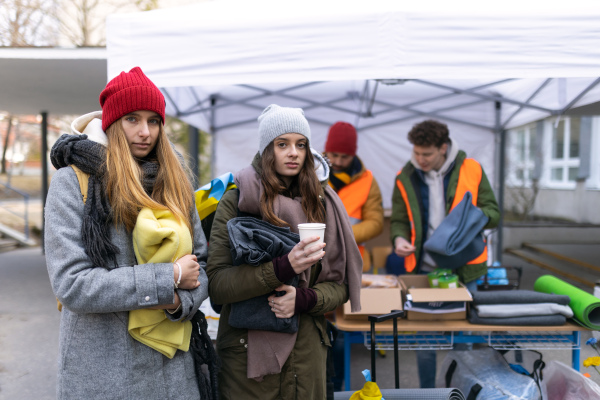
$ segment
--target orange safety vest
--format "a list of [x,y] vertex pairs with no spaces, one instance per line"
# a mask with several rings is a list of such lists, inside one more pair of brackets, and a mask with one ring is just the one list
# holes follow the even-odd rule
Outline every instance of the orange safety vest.
[[[478,190],[483,172],[481,166],[476,160],[466,158],[463,162],[460,168],[458,180],[454,199],[449,212],[460,203],[467,191],[471,192],[473,205],[477,206]],[[410,222],[411,234],[411,245],[415,246],[416,233],[412,211],[408,200],[408,196],[406,190],[401,182],[398,179],[396,182],[406,206],[408,217]],[[404,258],[406,272],[412,272],[416,267],[417,261],[416,256],[414,253]],[[466,264],[479,264],[486,261],[488,255],[486,246],[480,255]]]
[[[337,194],[341,199],[353,225],[362,221],[362,209],[367,200],[371,187],[373,179],[373,175],[371,171],[365,170],[359,178],[340,189],[340,190]],[[364,259],[364,252],[365,248],[363,244],[358,244],[361,255]]]

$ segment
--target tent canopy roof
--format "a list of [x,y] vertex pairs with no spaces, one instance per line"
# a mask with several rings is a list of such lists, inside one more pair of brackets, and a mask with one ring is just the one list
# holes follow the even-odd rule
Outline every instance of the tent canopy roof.
[[542,6],[514,0],[482,6],[472,1],[454,1],[426,0],[418,2],[401,2],[393,0],[352,1],[330,0],[306,0],[301,2],[222,0],[139,13],[110,15],[107,21],[107,39],[109,54],[109,78],[138,65],[146,68],[157,85],[162,87],[378,79],[485,79],[567,77],[596,77],[600,50],[597,42],[600,32],[600,10],[592,0],[575,0],[565,4],[547,2]]
[[108,78],[139,65],[167,96],[167,112],[213,134],[213,175],[236,171],[251,162],[257,138],[257,116],[270,103],[303,108],[311,124],[312,136],[311,146],[322,151],[329,125],[341,119],[355,124],[359,132],[358,154],[379,181],[385,206],[389,208],[393,177],[411,155],[406,133],[415,122],[431,117],[447,122],[452,136],[463,150],[480,161],[491,177],[499,163],[496,132],[600,101],[599,65],[600,10],[594,1],[546,2],[541,9],[539,3],[513,0],[482,5],[473,1],[439,1],[401,2],[394,0],[349,1],[345,0],[305,0],[301,2],[220,0],[175,8],[109,16],[107,23]]
[[[547,116],[561,114],[568,108],[587,104],[600,100],[597,92],[592,90],[598,72],[600,25],[600,10],[592,0],[575,0],[569,4],[547,3],[543,8],[514,0],[482,7],[473,1],[450,2],[434,0],[410,3],[386,0],[375,0],[367,2],[307,0],[302,2],[220,0],[148,12],[110,15],[107,21],[108,71],[109,78],[138,65],[168,96],[168,112],[200,128],[213,131],[243,123],[237,116],[247,111],[254,113],[277,100],[314,111],[307,114],[314,122],[327,124],[341,118],[377,118],[365,121],[363,126],[394,122],[405,117],[426,115],[465,122],[487,129],[498,128],[493,113],[481,114],[479,107],[493,108],[494,101],[503,101],[501,126],[513,126]],[[216,100],[217,122],[206,112]],[[375,82],[365,88],[365,79],[394,84],[386,87]],[[318,109],[325,110],[329,117],[318,120]],[[469,109],[460,119],[458,109]],[[546,81],[550,76],[568,79]],[[219,113],[227,120],[220,123]]]

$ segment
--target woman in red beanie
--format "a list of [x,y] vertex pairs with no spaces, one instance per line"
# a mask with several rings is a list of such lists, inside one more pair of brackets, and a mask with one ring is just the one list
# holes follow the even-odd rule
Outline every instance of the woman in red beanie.
[[[192,321],[202,301],[207,298],[207,278],[205,272],[207,245],[193,201],[193,190],[181,157],[175,152],[164,131],[165,101],[159,89],[137,67],[128,72],[123,72],[108,83],[100,95],[101,112],[90,113],[76,119],[71,126],[73,134],[61,136],[51,150],[51,161],[57,169],[50,186],[45,211],[45,242],[47,266],[52,288],[62,308],[59,347],[57,399],[195,399],[212,397],[204,376],[198,376],[192,352],[177,350],[171,358],[133,338],[128,331],[129,311],[147,308],[163,310],[169,321]],[[189,239],[191,252],[173,262],[155,263],[138,263],[132,234],[140,209],[167,210]],[[192,348],[198,330],[192,329]]]

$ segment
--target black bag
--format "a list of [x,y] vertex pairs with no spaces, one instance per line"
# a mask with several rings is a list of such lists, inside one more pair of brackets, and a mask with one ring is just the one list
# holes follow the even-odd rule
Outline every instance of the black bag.
[[509,398],[515,398],[531,400],[541,399],[541,393],[539,382],[542,378],[541,371],[544,366],[540,353],[527,351],[539,355],[538,359],[533,364],[533,372],[530,373],[524,369],[524,373],[518,372],[514,364],[510,364],[500,351],[490,347],[469,351],[450,351],[442,363],[441,372],[437,377],[436,387],[456,387],[467,395],[467,400],[485,399],[490,400],[503,400]]
[[[263,330],[287,333],[294,333],[298,331],[298,316],[295,315],[290,318],[277,318],[272,311],[267,298],[272,294],[266,294],[243,301],[231,304],[231,309],[229,317],[229,323],[232,327],[244,329]],[[297,276],[285,284],[297,287],[299,279]],[[277,297],[285,294],[285,292],[274,292]]]

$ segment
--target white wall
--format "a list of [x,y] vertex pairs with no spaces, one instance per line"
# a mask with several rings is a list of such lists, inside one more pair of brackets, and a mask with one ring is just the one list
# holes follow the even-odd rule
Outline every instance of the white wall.
[[600,191],[594,190],[586,190],[584,182],[578,182],[575,190],[563,190],[541,189],[537,197],[534,209],[534,214],[538,215],[553,216],[568,219],[578,223],[583,223],[600,224]]
[[[538,183],[540,188],[535,200],[534,206],[530,215],[545,217],[552,217],[569,220],[577,223],[600,224],[600,213],[598,209],[600,202],[600,117],[592,117],[591,142],[590,176],[585,180],[556,182],[551,179],[551,169],[558,164],[550,158],[554,147],[553,138],[554,118],[544,121],[541,151],[541,178]],[[515,159],[518,148],[515,129],[509,132],[510,149],[507,153],[507,186],[505,194],[505,210],[522,210],[519,198],[532,198],[531,181],[529,175],[525,181],[516,178],[515,171],[516,166]],[[521,128],[534,133],[536,128],[534,123]],[[566,162],[576,167],[579,163],[579,159],[574,158]],[[533,160],[521,162],[521,165],[533,166]],[[523,192],[527,196],[518,196]]]

